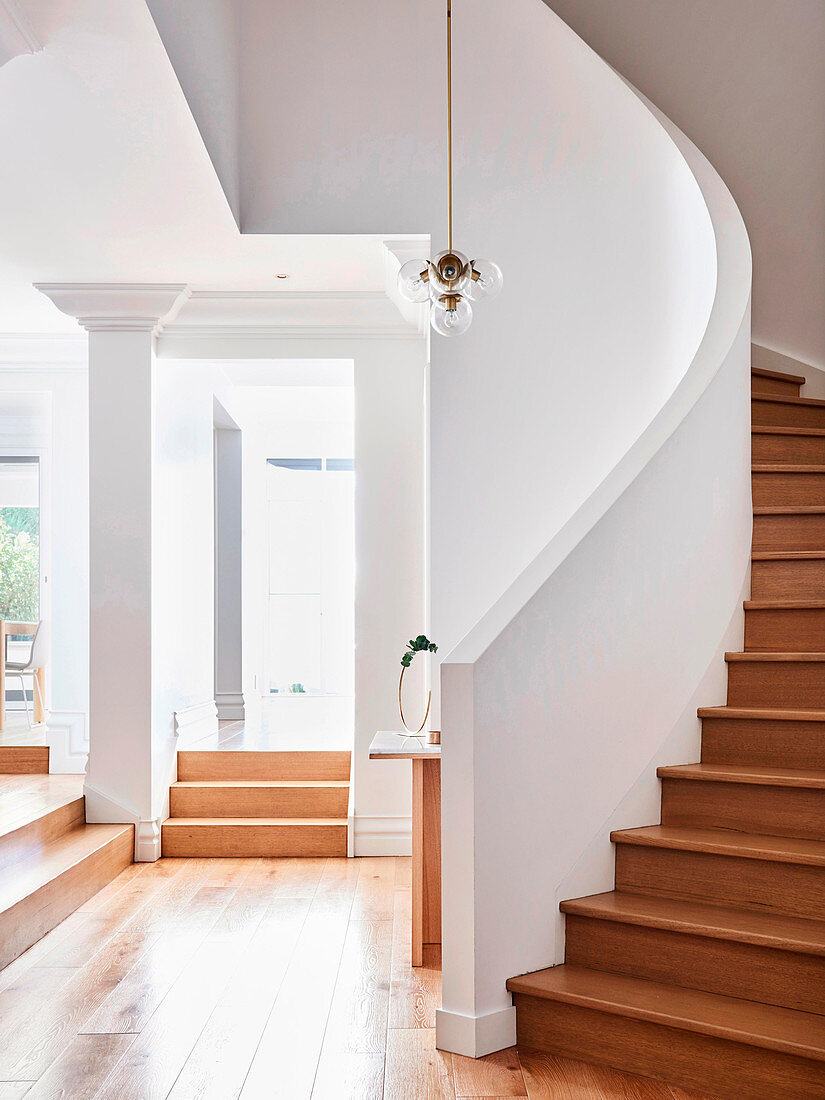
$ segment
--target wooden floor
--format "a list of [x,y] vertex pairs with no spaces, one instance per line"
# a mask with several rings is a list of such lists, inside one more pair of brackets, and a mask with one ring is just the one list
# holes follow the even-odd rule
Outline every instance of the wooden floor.
[[0,1100],[53,1098],[139,1100],[230,1100],[235,1097],[295,1100],[453,1100],[457,1097],[523,1097],[565,1100],[696,1100],[685,1093],[653,1082],[545,1055],[512,1050],[477,1061],[435,1051],[434,1015],[441,991],[437,958],[415,972],[410,966],[410,860],[379,858],[351,860],[168,859],[133,866],[0,973]]

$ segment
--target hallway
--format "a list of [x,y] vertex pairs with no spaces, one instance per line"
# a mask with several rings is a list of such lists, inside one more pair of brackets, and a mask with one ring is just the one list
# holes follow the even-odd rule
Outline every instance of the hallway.
[[167,859],[132,866],[0,974],[0,1097],[142,1100],[227,1100],[232,1097],[337,1100],[445,1100],[468,1097],[525,1097],[541,1100],[701,1100],[667,1086],[544,1055],[507,1051],[478,1062],[434,1050],[434,1013],[441,996],[438,962],[415,971],[409,966],[409,859],[379,858],[352,860]]

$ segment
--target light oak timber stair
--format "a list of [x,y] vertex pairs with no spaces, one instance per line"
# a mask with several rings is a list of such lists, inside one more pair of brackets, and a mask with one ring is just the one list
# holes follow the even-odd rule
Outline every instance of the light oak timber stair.
[[805,398],[764,395],[752,396],[752,423],[760,429],[764,426],[772,426],[796,428],[825,428],[825,400]]
[[805,382],[805,377],[780,373],[762,368],[752,368],[751,375],[751,382],[752,394],[775,394],[798,397],[800,388]]
[[15,774],[49,774],[49,748],[45,746],[0,746],[0,774],[4,775]]
[[241,857],[287,857],[346,856],[350,761],[350,752],[298,751],[188,751],[178,753],[178,781],[170,788],[170,816],[162,827],[162,849],[164,856]]
[[81,777],[18,773],[0,776],[0,968],[7,965],[108,883],[133,861],[133,825],[86,824]]
[[825,428],[802,428],[774,426],[758,426],[752,430],[752,460],[756,463],[768,463],[779,462],[809,464],[825,464]]
[[658,768],[662,787],[661,824],[614,832],[615,890],[561,903],[566,920],[566,964],[512,979],[519,1044],[659,1078],[669,1084],[730,1100],[810,1100],[825,1097],[825,402],[798,397],[803,376],[754,369],[752,379],[754,532],[751,599],[745,602],[745,651],[727,654],[728,705],[699,709],[702,726],[701,763]]

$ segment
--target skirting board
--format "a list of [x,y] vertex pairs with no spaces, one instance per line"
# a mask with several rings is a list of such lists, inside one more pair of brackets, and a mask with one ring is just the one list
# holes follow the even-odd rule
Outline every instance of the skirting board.
[[161,857],[161,834],[160,819],[142,819],[138,813],[124,807],[87,782],[84,785],[86,819],[87,823],[131,823],[135,825],[135,853],[134,857],[136,862],[154,862]]
[[218,732],[218,711],[214,700],[210,700],[188,706],[174,713],[175,730],[178,741],[177,746],[178,750],[185,748],[209,736]]
[[516,1042],[516,1007],[508,1007],[485,1015],[476,1017],[441,1009],[436,1009],[436,1049],[475,1058],[479,1058],[491,1053],[514,1046]]
[[357,815],[352,819],[353,853],[355,857],[370,856],[411,856],[411,819],[410,815],[384,816],[363,816]]
[[245,717],[245,708],[244,697],[242,693],[231,693],[225,692],[215,694],[215,703],[217,707],[217,718],[222,721],[243,721]]
[[49,760],[50,772],[54,774],[85,774],[89,750],[89,741],[86,712],[53,710],[48,712],[45,730],[45,741],[49,748]]

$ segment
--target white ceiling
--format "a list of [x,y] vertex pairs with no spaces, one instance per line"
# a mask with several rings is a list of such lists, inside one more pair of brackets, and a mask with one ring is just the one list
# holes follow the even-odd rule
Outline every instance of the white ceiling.
[[[13,58],[0,68],[0,146],[4,154],[0,178],[0,333],[70,332],[75,325],[30,285],[35,282],[181,282],[196,288],[302,291],[381,291],[384,286],[384,253],[378,235],[301,236],[241,235],[144,0],[18,0],[44,50]],[[289,280],[276,280],[277,271],[290,273]]]

